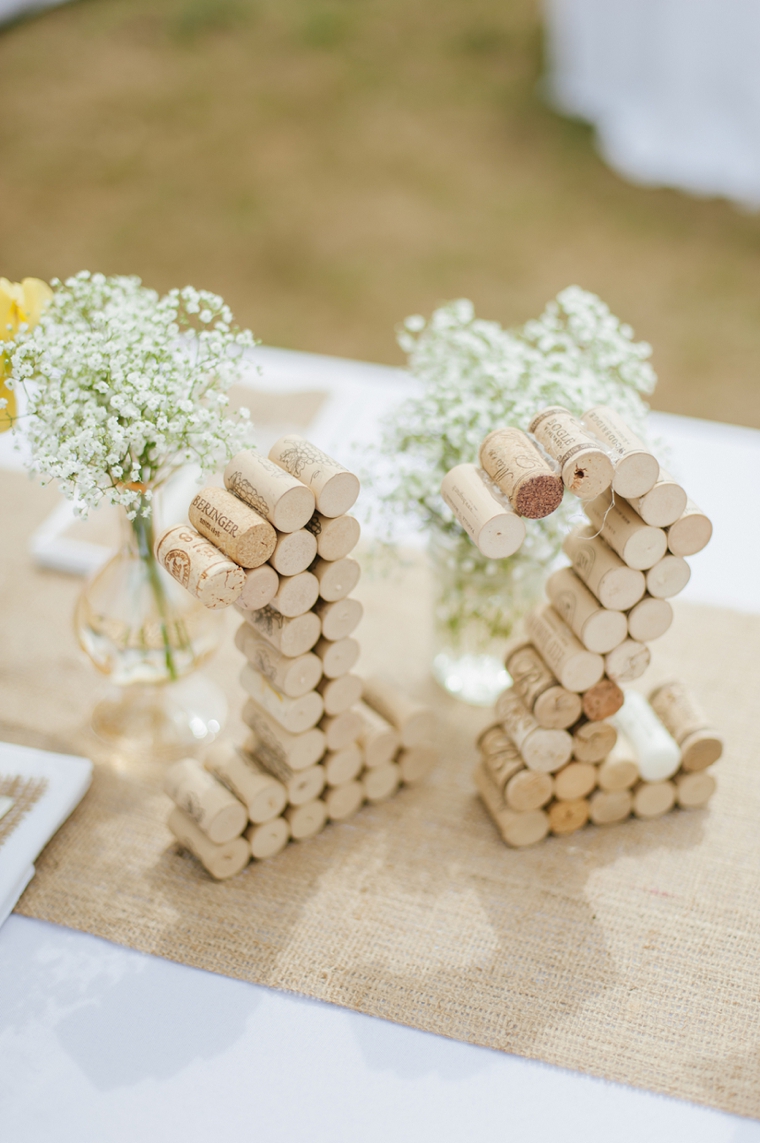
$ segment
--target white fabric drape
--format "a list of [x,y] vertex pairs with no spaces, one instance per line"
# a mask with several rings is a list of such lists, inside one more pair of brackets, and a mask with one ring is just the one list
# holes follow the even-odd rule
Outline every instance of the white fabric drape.
[[595,124],[601,153],[611,166],[635,182],[681,188],[698,194],[723,196],[755,209],[760,208],[760,0],[544,0],[549,64],[548,93],[557,108]]

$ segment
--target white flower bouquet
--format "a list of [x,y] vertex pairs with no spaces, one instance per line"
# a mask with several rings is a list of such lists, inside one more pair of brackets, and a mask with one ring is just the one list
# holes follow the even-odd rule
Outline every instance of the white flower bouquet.
[[534,414],[546,405],[559,404],[579,415],[595,404],[609,404],[645,437],[646,395],[653,391],[657,379],[649,363],[650,346],[633,340],[633,331],[617,319],[599,298],[577,287],[569,287],[549,303],[541,317],[513,331],[475,317],[472,303],[463,299],[437,309],[428,321],[417,315],[406,320],[398,339],[409,356],[409,369],[421,384],[421,392],[400,406],[385,426],[382,452],[394,458],[392,474],[379,489],[391,535],[394,514],[413,519],[428,535],[441,582],[436,613],[440,636],[453,654],[485,649],[490,641],[508,638],[515,623],[540,593],[547,570],[557,555],[578,503],[568,497],[557,513],[545,519],[527,522],[527,538],[521,550],[509,560],[494,562],[478,554],[439,495],[441,480],[454,465],[477,461],[481,442],[494,427],[512,425],[526,429]]

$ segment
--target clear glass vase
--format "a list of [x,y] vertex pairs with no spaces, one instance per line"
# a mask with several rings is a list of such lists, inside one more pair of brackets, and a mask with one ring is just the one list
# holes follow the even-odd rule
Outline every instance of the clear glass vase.
[[227,704],[221,691],[208,680],[189,678],[217,648],[225,631],[222,614],[208,610],[164,571],[154,556],[155,515],[139,515],[130,521],[121,508],[121,542],[117,553],[86,583],[75,608],[74,624],[78,641],[95,665],[114,685],[111,695],[96,706],[92,719],[93,732],[102,740],[126,752],[157,758],[176,758],[195,745],[212,741],[226,719]]
[[434,581],[434,623],[435,649],[432,670],[435,679],[447,692],[471,705],[490,706],[511,681],[502,661],[507,641],[519,631],[523,618],[540,598],[546,574],[546,565],[519,552],[511,558],[495,561],[481,556],[466,536],[433,535],[429,549]]

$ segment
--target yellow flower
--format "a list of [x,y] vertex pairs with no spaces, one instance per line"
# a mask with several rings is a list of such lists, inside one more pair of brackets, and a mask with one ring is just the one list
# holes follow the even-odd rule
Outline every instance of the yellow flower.
[[[0,342],[12,342],[22,325],[32,329],[38,322],[42,311],[52,296],[52,290],[45,282],[35,278],[26,278],[20,283],[13,283],[5,278],[0,278]],[[11,367],[8,353],[1,353],[0,358],[0,398],[5,398],[7,402],[6,406],[0,410],[0,434],[11,428],[16,412],[15,392],[6,388],[5,379],[10,375]]]

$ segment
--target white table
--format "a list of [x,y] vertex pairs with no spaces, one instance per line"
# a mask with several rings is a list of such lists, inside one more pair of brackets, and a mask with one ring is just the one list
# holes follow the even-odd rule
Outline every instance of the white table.
[[[501,1053],[458,1043],[318,1002],[223,978],[120,948],[91,936],[13,915],[0,931],[0,1138],[11,1143],[203,1143],[235,1137],[277,1143],[305,1138],[312,1143],[385,1143],[390,1139],[418,1143],[537,1141],[646,1143],[760,1143],[760,1124]],[[756,487],[760,472],[760,432],[658,414],[657,428],[673,447],[676,471],[716,524],[712,546],[695,558],[687,598],[760,612],[760,528],[746,513],[747,497],[733,491]],[[261,387],[330,385],[336,394],[309,433],[326,448],[347,425],[363,440],[374,434],[378,413],[398,399],[411,383],[400,371],[268,349]],[[0,463],[14,464],[5,447]],[[710,464],[702,462],[709,441]]]

